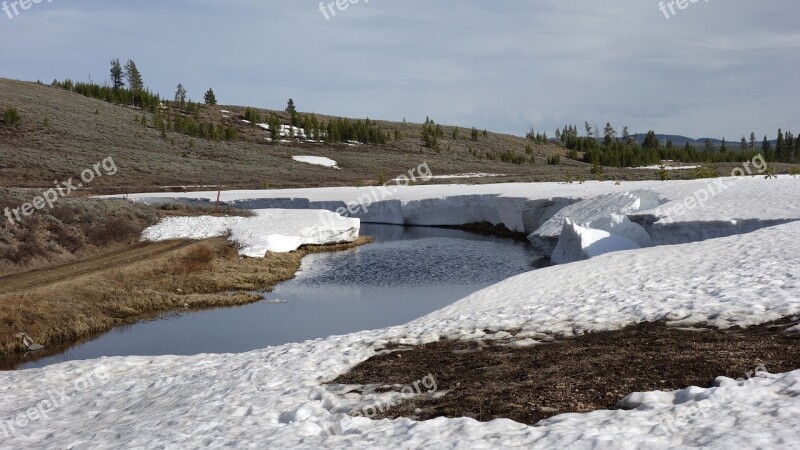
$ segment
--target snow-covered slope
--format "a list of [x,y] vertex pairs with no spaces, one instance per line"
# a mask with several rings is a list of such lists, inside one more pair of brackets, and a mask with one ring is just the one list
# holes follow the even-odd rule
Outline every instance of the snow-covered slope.
[[341,396],[320,385],[375,354],[375,349],[391,341],[417,344],[444,338],[467,339],[488,336],[484,333],[518,329],[518,338],[539,339],[548,334],[578,334],[593,330],[608,330],[643,321],[665,320],[682,325],[705,323],[722,327],[761,323],[800,312],[800,254],[795,249],[800,223],[789,223],[738,236],[687,244],[606,254],[590,260],[530,272],[499,283],[432,314],[403,326],[281,346],[239,355],[204,355],[192,357],[120,358],[68,363],[36,370],[0,373],[0,427],[0,448],[187,448],[228,446],[238,448],[511,448],[669,448],[677,446],[704,446],[716,448],[784,448],[800,443],[800,371],[739,382],[720,378],[717,389],[692,389],[670,394],[641,394],[628,397],[628,403],[642,405],[631,411],[619,410],[557,416],[534,428],[507,420],[479,423],[470,419],[439,419],[418,423],[406,419],[375,421],[345,415],[386,395]]
[[240,255],[252,257],[263,257],[266,252],[290,252],[304,245],[319,245],[354,241],[359,237],[360,223],[358,219],[346,218],[325,210],[286,210],[274,209],[255,211],[255,217],[182,217],[168,218],[143,231],[142,240],[159,241],[177,239],[200,239],[230,235],[230,240],[240,245]]

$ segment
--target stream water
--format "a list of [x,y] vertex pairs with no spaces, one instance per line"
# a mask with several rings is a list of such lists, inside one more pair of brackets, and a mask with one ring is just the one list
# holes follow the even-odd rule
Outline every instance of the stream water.
[[192,355],[206,353],[240,353],[270,346],[402,324],[430,313],[485,287],[521,273],[535,269],[534,262],[538,257],[526,242],[449,229],[363,224],[361,234],[375,237],[375,243],[342,252],[315,254],[305,257],[297,277],[276,286],[273,292],[264,294],[264,301],[244,306],[168,314],[154,320],[117,328],[94,339],[71,347],[55,355],[26,360],[14,366],[21,369],[40,367],[60,362],[114,356]]

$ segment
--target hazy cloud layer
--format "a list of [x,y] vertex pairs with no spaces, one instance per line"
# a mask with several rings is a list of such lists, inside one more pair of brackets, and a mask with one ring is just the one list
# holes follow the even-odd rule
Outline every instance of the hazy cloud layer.
[[212,85],[220,102],[282,109],[292,96],[301,110],[349,116],[421,121],[429,114],[436,121],[522,134],[530,127],[551,132],[565,122],[628,125],[632,131],[647,131],[738,139],[743,133],[774,136],[778,127],[800,132],[800,110],[797,80],[800,67],[800,31],[796,1],[701,0],[667,20],[655,0],[485,1],[362,0],[326,21],[317,0],[154,1],[45,0],[12,19],[0,11],[0,35],[3,45],[0,76],[48,82],[55,78],[106,80],[111,57],[135,59],[148,85],[170,98],[181,81],[196,101]]

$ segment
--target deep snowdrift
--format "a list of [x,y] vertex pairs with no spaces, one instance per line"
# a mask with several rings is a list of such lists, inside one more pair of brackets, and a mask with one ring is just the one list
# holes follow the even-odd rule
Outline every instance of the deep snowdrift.
[[355,241],[359,237],[360,223],[358,219],[342,217],[329,211],[317,210],[284,210],[275,209],[255,211],[256,217],[184,217],[168,218],[142,232],[142,240],[157,241],[180,239],[202,239],[230,235],[230,240],[240,245],[240,255],[252,257],[264,257],[266,252],[290,252],[304,245],[320,245]]
[[[789,176],[771,180],[760,176],[723,178],[707,180],[622,182],[618,185],[612,182],[591,182],[583,184],[540,183],[532,184],[389,186],[384,187],[334,188],[222,192],[221,197],[226,203],[248,209],[278,208],[295,209],[324,209],[359,218],[365,222],[414,225],[448,226],[487,222],[530,235],[529,240],[546,256],[550,256],[558,242],[567,219],[584,228],[604,231],[634,241],[640,246],[688,243],[751,232],[764,227],[800,220],[800,212],[795,204],[800,195],[800,180]],[[188,202],[208,202],[216,198],[218,192],[133,194],[127,198],[149,202],[183,201]]]

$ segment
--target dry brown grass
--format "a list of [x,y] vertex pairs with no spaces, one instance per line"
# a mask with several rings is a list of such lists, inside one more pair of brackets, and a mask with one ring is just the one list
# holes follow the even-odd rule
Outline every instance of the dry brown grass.
[[[355,243],[303,248],[295,252],[283,254],[268,253],[264,259],[240,258],[225,238],[218,238],[177,246],[175,250],[162,253],[154,257],[137,260],[131,263],[107,267],[104,262],[93,270],[77,266],[76,271],[90,271],[65,276],[41,286],[0,295],[0,354],[24,351],[14,334],[24,331],[38,343],[48,346],[68,343],[108,330],[115,326],[131,323],[177,309],[198,309],[246,304],[261,299],[252,291],[267,291],[278,282],[291,279],[299,268],[303,256],[315,252],[340,250],[370,242],[370,238],[362,237]],[[136,251],[147,250],[147,246],[137,246]]]
[[[271,188],[286,188],[376,184],[380,172],[391,178],[405,173],[425,161],[436,175],[472,172],[489,172],[509,175],[505,177],[467,180],[471,183],[533,181],[564,181],[568,176],[580,171],[589,179],[589,165],[567,160],[565,148],[554,144],[537,145],[522,137],[490,132],[475,142],[469,139],[469,130],[462,128],[459,138],[452,139],[453,127],[445,126],[439,153],[423,146],[421,123],[378,121],[376,126],[393,137],[396,129],[401,137],[383,146],[366,145],[353,147],[344,144],[326,145],[300,144],[272,145],[266,143],[264,131],[241,123],[238,117],[244,114],[244,106],[203,107],[201,114],[202,120],[237,128],[240,141],[227,143],[202,140],[171,132],[165,141],[156,129],[142,127],[140,119],[143,112],[124,106],[116,106],[51,87],[0,78],[0,107],[16,105],[23,117],[23,123],[12,130],[0,130],[0,185],[20,187],[50,186],[54,179],[65,180],[106,157],[112,156],[120,171],[116,175],[97,178],[89,188],[95,193],[123,193],[141,191],[209,190],[217,187],[191,187],[211,185],[224,189],[261,189],[268,183]],[[525,156],[528,143],[532,145],[537,164],[516,165],[485,157],[507,152]],[[293,161],[290,156],[299,154],[325,156],[336,160],[343,170],[334,170]],[[608,169],[607,178],[636,179],[655,178],[655,171]],[[550,166],[545,163],[547,156],[562,155],[563,166]],[[274,113],[285,116],[283,112],[261,110],[262,117]],[[231,110],[230,119],[223,118],[220,109]],[[436,180],[435,183],[454,183],[466,180]],[[329,116],[317,115],[324,120]]]

